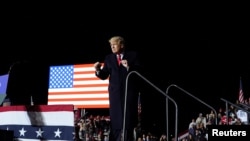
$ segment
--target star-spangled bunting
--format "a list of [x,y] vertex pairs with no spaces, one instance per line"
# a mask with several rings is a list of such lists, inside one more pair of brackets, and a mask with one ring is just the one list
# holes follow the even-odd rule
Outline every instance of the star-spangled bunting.
[[15,140],[30,141],[39,141],[43,140],[50,141],[72,141],[74,137],[72,133],[74,133],[74,115],[73,111],[74,105],[43,105],[41,106],[34,106],[30,109],[24,106],[16,106],[0,107],[0,129],[10,131],[14,131],[14,136]]

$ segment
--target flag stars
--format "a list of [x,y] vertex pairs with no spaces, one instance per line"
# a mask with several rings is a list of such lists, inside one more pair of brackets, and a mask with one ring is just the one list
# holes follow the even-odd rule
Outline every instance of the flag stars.
[[42,133],[45,132],[41,130],[41,128],[38,129],[40,130],[36,131],[37,135],[37,137],[42,137]]
[[73,65],[69,65],[71,66],[63,66],[51,67],[50,70],[51,70],[50,73],[50,86],[48,87],[53,88],[69,88],[73,86],[73,78],[72,76],[74,72],[74,68]]
[[60,138],[60,134],[62,133],[58,127],[57,131],[54,131],[55,135],[55,138],[58,137]]
[[25,133],[28,131],[24,130],[24,129],[23,127],[20,131],[19,129],[20,136],[25,136]]
[[74,140],[76,137],[76,136],[75,132],[72,132],[73,138]]

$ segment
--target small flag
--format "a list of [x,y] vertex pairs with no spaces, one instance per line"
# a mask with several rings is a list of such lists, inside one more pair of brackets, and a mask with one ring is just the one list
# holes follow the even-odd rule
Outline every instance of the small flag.
[[244,97],[242,85],[242,80],[240,78],[240,82],[239,93],[239,101],[240,103],[244,103]]

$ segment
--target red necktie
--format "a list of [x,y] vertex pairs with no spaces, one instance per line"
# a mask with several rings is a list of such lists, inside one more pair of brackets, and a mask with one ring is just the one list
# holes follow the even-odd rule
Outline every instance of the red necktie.
[[121,62],[121,54],[117,54],[117,60],[119,66]]

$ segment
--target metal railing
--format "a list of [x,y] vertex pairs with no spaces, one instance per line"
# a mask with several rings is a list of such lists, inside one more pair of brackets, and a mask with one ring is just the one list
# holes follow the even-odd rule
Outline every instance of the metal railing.
[[[131,74],[135,73],[137,75],[142,79],[149,84],[158,91],[174,103],[176,110],[176,118],[175,125],[177,130],[178,121],[177,118],[178,117],[177,113],[178,115],[177,105],[175,101],[164,92],[161,90],[148,80],[139,73],[136,71],[131,71],[127,76],[126,80],[125,95],[124,110],[123,126],[122,133],[122,141],[126,141],[126,136],[125,131],[126,133],[125,129],[126,123],[126,112],[127,100],[127,96],[128,82],[128,78],[129,78]],[[177,138],[177,131],[176,129],[175,135]]]
[[[178,139],[178,107],[174,99],[172,99],[169,95],[169,89],[172,87],[174,87],[180,90],[186,94],[190,96],[199,102],[203,104],[208,107],[214,111],[216,117],[217,117],[217,113],[215,109],[211,106],[200,99],[196,97],[187,91],[178,86],[174,84],[172,84],[169,86],[167,88],[166,92],[164,92],[148,80],[139,73],[136,71],[131,71],[127,76],[126,80],[125,93],[124,111],[123,122],[122,137],[122,141],[126,141],[126,128],[125,130],[126,124],[126,116],[127,100],[128,82],[128,80],[131,74],[133,74],[133,73],[137,75],[146,82],[166,97],[166,129],[167,141],[169,140],[169,136],[168,119],[168,100],[172,101],[175,107],[175,141],[179,140]],[[215,120],[216,124],[217,124],[217,119]]]
[[[196,97],[187,91],[180,87],[174,84],[171,84],[171,85],[167,87],[166,94],[167,95],[166,98],[166,108],[168,108],[168,104],[169,90],[171,87],[174,87],[180,90],[186,94],[190,96],[199,102],[205,105],[214,111],[216,118],[217,116],[217,114],[216,110],[211,106],[200,99]],[[166,109],[166,113],[167,111],[166,116],[167,116],[166,119],[167,119],[166,123],[168,126],[169,121],[168,116],[168,109]],[[176,141],[177,140],[177,136],[175,136]],[[169,130],[168,127],[167,125],[167,130],[168,131]],[[215,123],[216,122],[217,125],[217,117]],[[167,137],[169,133],[167,132]],[[177,129],[174,130],[177,131]]]

